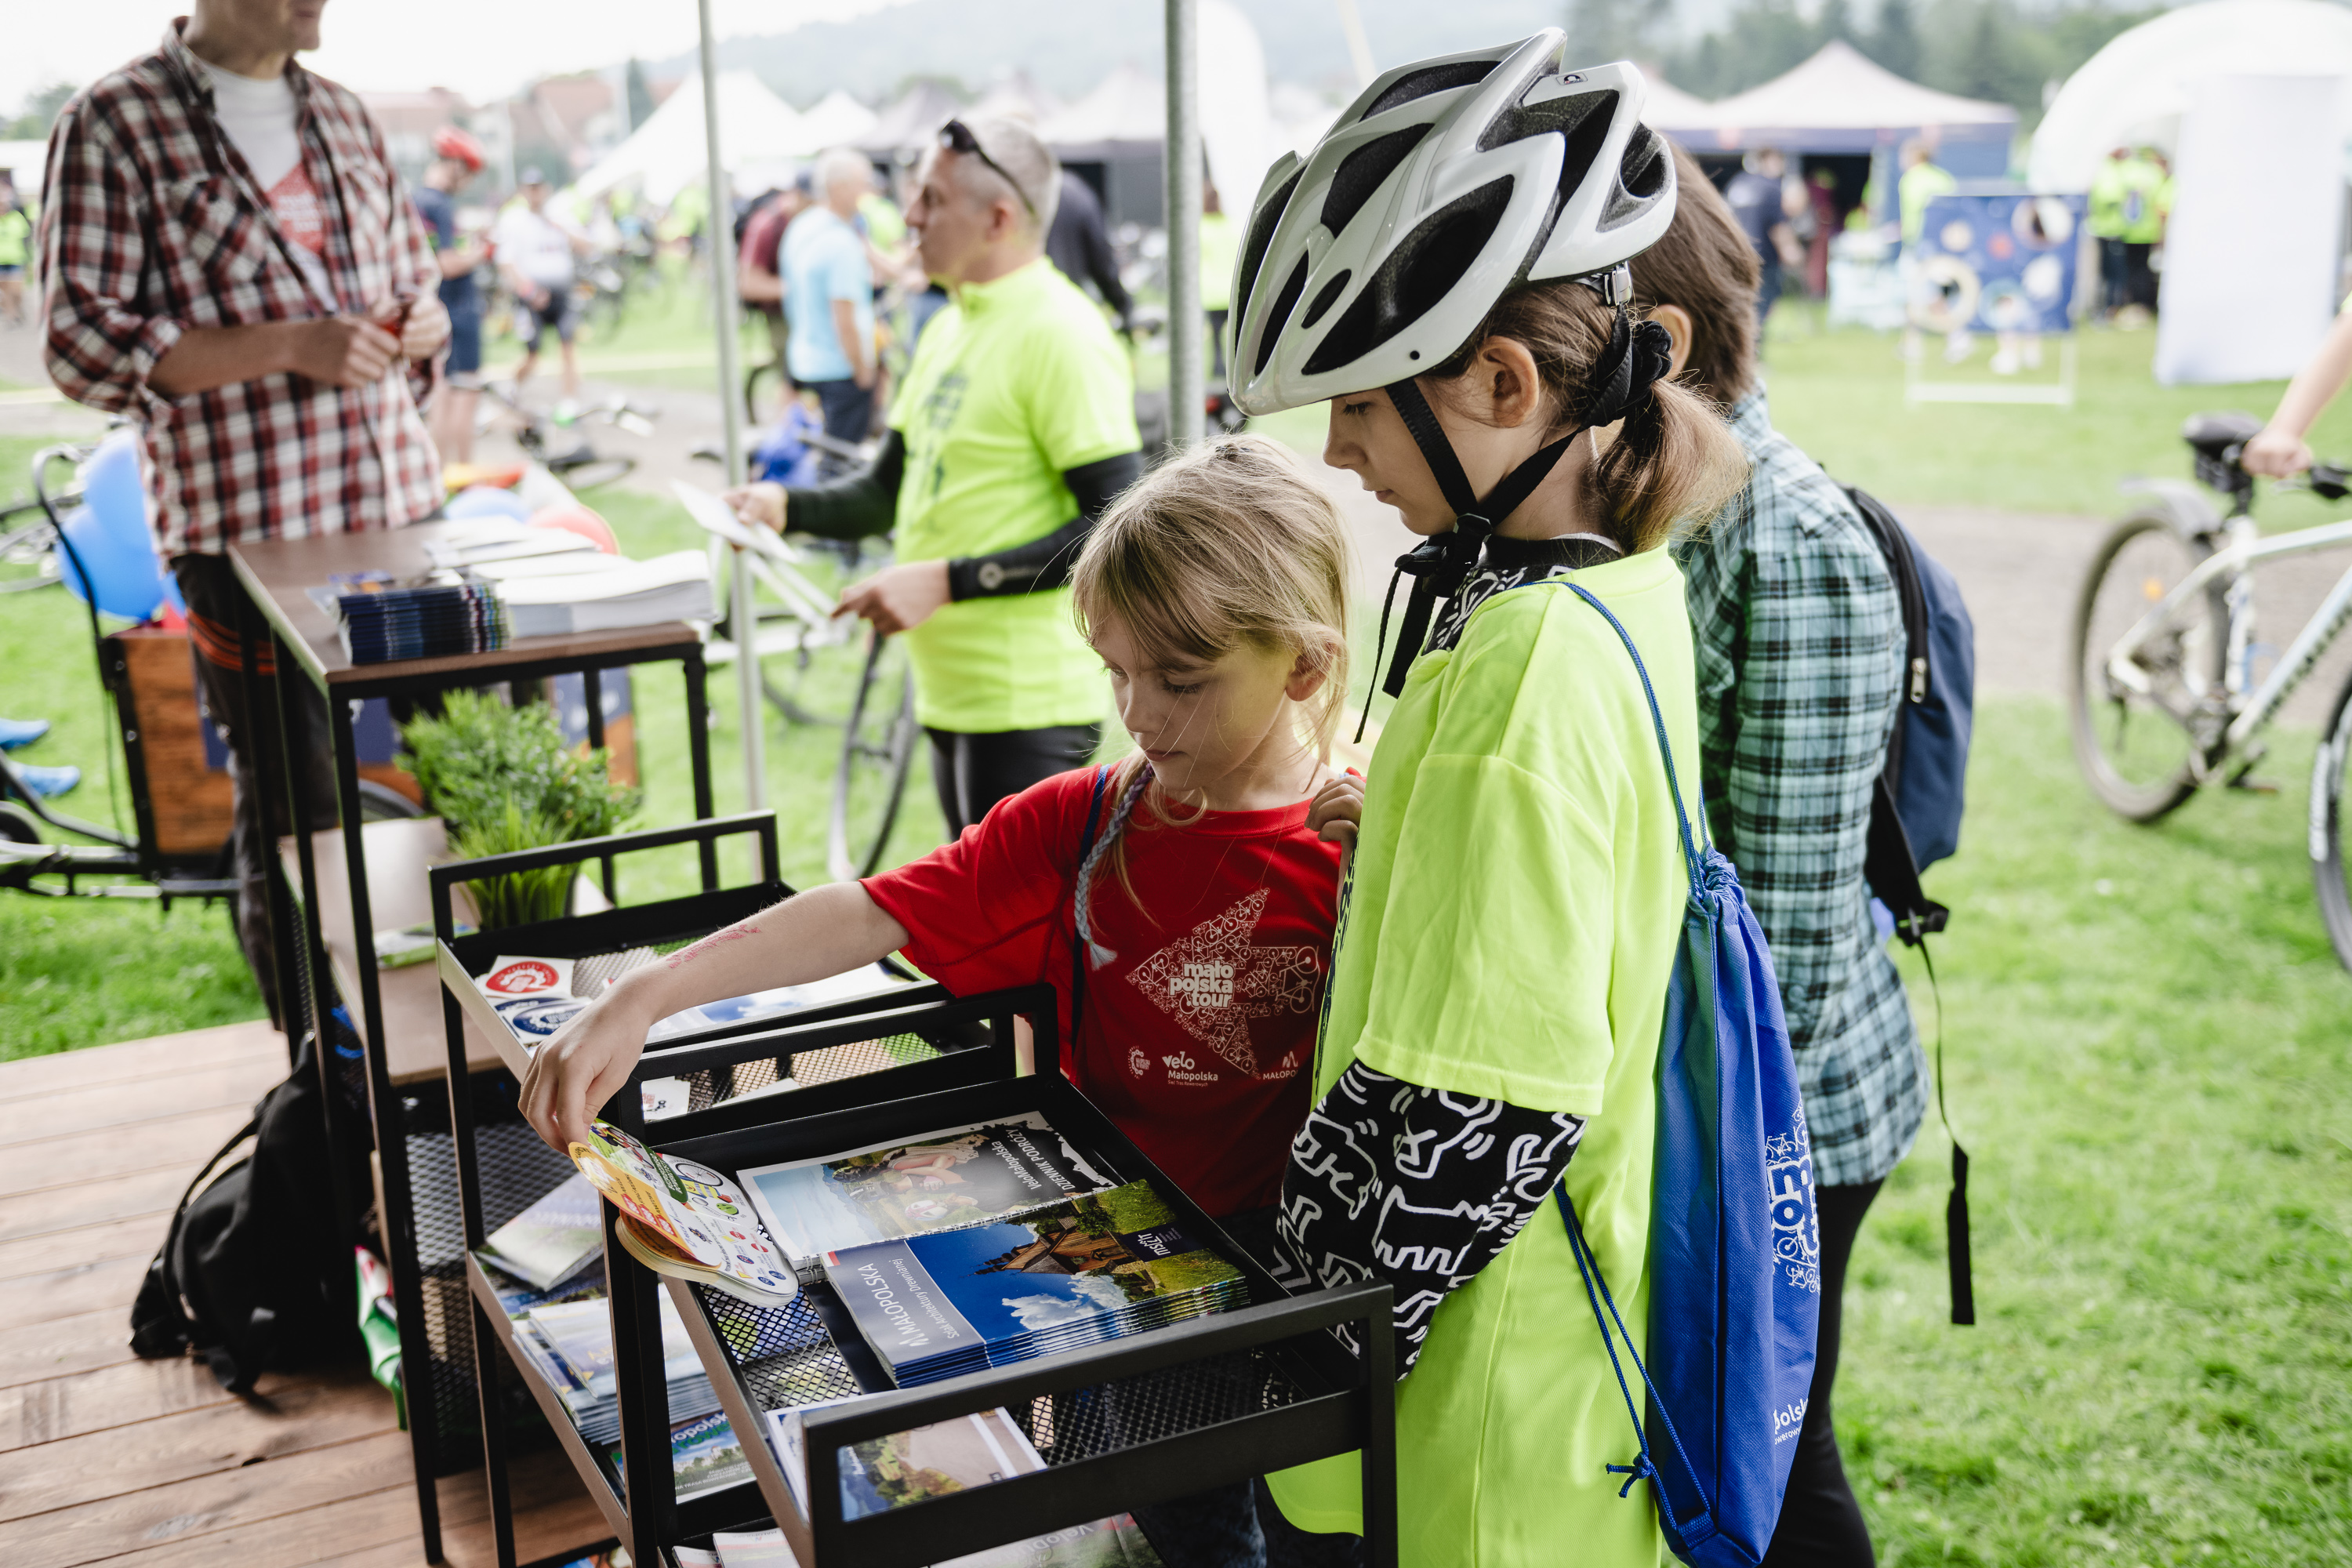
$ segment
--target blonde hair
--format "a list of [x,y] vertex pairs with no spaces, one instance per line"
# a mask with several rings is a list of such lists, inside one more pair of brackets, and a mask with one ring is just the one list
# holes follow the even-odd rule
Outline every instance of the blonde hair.
[[[1334,504],[1286,449],[1263,437],[1243,434],[1201,444],[1160,467],[1121,495],[1089,532],[1073,573],[1075,611],[1083,635],[1108,620],[1119,621],[1152,658],[1213,661],[1241,647],[1297,654],[1325,678],[1297,729],[1301,747],[1326,763],[1347,700],[1349,612],[1354,569],[1348,534]],[[1122,831],[1147,792],[1158,817],[1172,821],[1164,795],[1139,751],[1118,763],[1105,797],[1117,803],[1079,873],[1081,920],[1094,868],[1107,850],[1128,888]]]

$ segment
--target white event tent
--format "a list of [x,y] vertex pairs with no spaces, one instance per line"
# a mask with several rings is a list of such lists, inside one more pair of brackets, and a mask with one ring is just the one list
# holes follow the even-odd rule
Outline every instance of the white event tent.
[[1729,153],[1772,146],[1790,153],[1891,155],[1906,138],[1924,136],[1936,142],[1938,162],[1957,175],[1997,177],[2005,174],[2018,115],[2012,106],[1963,98],[1923,87],[1887,71],[1843,41],[1832,41],[1780,78],[1709,105],[1679,91],[1653,102],[1647,122],[1698,153]]
[[800,114],[800,132],[805,153],[812,154],[835,146],[856,144],[876,128],[880,116],[839,88]]
[[[2115,37],[2069,79],[2051,103],[2034,134],[2028,175],[2036,191],[2084,192],[2109,152],[2119,144],[2151,144],[2174,151],[2194,80],[2239,74],[2352,77],[2352,9],[2317,0],[2211,0],[2167,12]],[[2341,95],[2339,144],[2352,139],[2352,92]]]
[[[591,198],[634,181],[650,201],[665,205],[708,169],[709,159],[701,79],[689,76],[629,138],[583,174],[572,187],[582,198]],[[725,71],[718,76],[717,99],[719,125],[727,161],[735,171],[807,155],[803,118],[749,71]]]

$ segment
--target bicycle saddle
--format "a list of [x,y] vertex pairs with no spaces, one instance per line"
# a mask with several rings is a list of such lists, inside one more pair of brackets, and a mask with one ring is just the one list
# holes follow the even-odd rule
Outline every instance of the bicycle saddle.
[[2241,411],[2219,411],[2192,415],[2183,423],[2182,437],[2200,457],[2219,463],[2228,447],[2243,443],[2263,429],[2263,419]]

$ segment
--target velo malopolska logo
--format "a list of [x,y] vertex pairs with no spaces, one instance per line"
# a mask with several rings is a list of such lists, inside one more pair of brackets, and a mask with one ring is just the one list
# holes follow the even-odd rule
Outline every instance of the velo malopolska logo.
[[1786,1282],[1797,1289],[1816,1293],[1820,1291],[1820,1242],[1808,1133],[1801,1109],[1794,1112],[1789,1135],[1767,1137],[1765,1147],[1767,1183],[1775,1255]]

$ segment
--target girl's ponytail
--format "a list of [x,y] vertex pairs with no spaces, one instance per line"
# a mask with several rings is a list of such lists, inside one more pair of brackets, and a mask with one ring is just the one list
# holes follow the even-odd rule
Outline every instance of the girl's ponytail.
[[[1660,379],[1627,401],[1618,431],[1589,474],[1611,538],[1631,555],[1663,545],[1679,523],[1712,517],[1746,481],[1747,460],[1741,448],[1707,401],[1675,381]],[[1564,280],[1522,287],[1503,298],[1467,344],[1427,378],[1441,383],[1457,380],[1489,338],[1510,338],[1528,347],[1548,395],[1555,428],[1615,422],[1616,415],[1607,405],[1612,369],[1628,351],[1643,352],[1643,338],[1664,331],[1645,324],[1632,330],[1638,340],[1629,344],[1620,336],[1619,312],[1582,283]]]
[[1630,410],[1595,470],[1594,480],[1614,525],[1614,537],[1631,553],[1662,545],[1682,521],[1712,517],[1746,481],[1748,466],[1744,453],[1706,399],[1675,381],[1660,381]]

